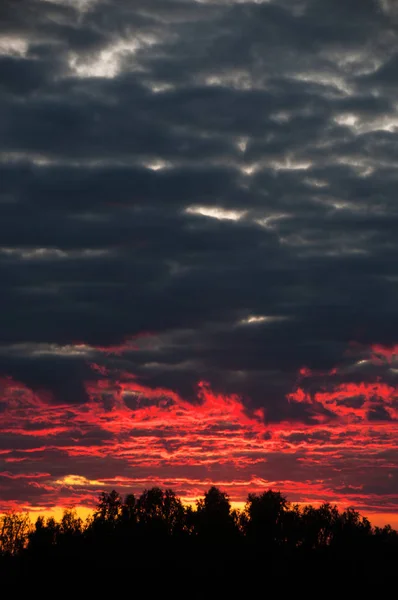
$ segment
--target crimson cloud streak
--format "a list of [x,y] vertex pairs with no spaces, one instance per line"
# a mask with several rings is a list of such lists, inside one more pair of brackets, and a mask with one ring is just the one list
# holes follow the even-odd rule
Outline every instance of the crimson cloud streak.
[[313,373],[307,367],[300,370],[296,388],[288,397],[289,403],[307,406],[309,416],[307,422],[298,419],[267,423],[264,409],[245,406],[238,396],[215,394],[205,382],[198,383],[196,402],[188,402],[171,390],[145,386],[129,373],[118,372],[116,380],[106,368],[93,363],[92,368],[103,377],[86,383],[88,403],[65,405],[51,404],[19,383],[9,380],[2,383],[6,406],[2,420],[4,439],[9,440],[9,447],[1,450],[1,460],[6,470],[0,474],[3,484],[3,510],[20,508],[16,493],[45,509],[60,505],[80,504],[90,506],[101,489],[112,487],[136,492],[153,484],[172,487],[187,501],[194,501],[206,487],[215,484],[227,489],[233,501],[243,501],[249,491],[259,491],[269,486],[283,488],[292,501],[316,503],[327,500],[357,507],[367,513],[395,513],[398,509],[398,497],[394,488],[398,430],[398,389],[381,382],[378,375],[374,383],[354,381],[363,359],[352,365],[326,373]]

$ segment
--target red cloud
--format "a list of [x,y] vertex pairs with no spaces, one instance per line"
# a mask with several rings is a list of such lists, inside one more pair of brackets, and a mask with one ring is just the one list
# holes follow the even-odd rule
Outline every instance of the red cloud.
[[[398,424],[390,419],[397,419],[397,389],[390,383],[341,381],[343,374],[339,369],[338,381],[332,371],[319,374],[307,368],[301,369],[301,385],[287,396],[291,404],[298,403],[313,416],[312,424],[287,419],[280,423],[266,424],[263,409],[249,410],[238,396],[217,393],[205,382],[198,383],[197,402],[188,402],[173,390],[145,385],[130,373],[118,373],[118,377],[111,377],[111,372],[100,365],[93,365],[93,369],[103,378],[85,383],[90,400],[87,404],[56,405],[11,379],[2,380],[4,409],[1,415],[1,431],[10,436],[9,446],[0,451],[0,465],[4,464],[2,476],[6,483],[2,507],[19,504],[55,505],[92,504],[101,488],[114,487],[136,492],[156,484],[173,488],[185,499],[195,498],[211,485],[217,485],[228,491],[233,501],[243,501],[249,491],[259,491],[270,486],[282,489],[293,501],[314,502],[328,500],[386,512],[398,509],[398,498],[391,492],[393,481],[389,476],[396,469]],[[390,420],[376,417],[381,406]]]
[[388,362],[391,363],[396,356],[398,359],[398,344],[390,347],[383,346],[379,344],[376,344],[372,346],[373,355],[372,353],[372,358],[374,361],[379,363],[383,361],[383,359]]

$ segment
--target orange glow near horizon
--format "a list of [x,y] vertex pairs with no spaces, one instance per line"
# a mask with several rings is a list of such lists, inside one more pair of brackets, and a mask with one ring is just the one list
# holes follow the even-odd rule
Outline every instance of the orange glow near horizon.
[[[62,518],[65,509],[73,509],[83,522],[92,516],[95,507],[78,506],[55,506],[46,508],[38,507],[20,506],[18,512],[27,512],[33,525],[39,516],[47,518],[53,518],[59,522]],[[362,516],[367,517],[374,527],[382,527],[389,525],[398,531],[398,513],[369,512],[367,513],[361,512]],[[243,511],[246,503],[245,501],[231,501],[231,510]],[[183,506],[191,506],[194,510],[196,507],[196,502],[200,497],[193,499],[182,499]],[[348,505],[336,503],[339,510],[344,510]],[[322,502],[308,502],[315,507],[319,506]],[[301,507],[305,506],[307,503],[296,502]]]

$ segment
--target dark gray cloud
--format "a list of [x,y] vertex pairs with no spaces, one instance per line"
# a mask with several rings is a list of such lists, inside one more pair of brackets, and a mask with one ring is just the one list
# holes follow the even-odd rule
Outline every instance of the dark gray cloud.
[[[356,2],[212,3],[172,2],[166,10],[161,2],[87,2],[20,2],[3,4],[1,55],[2,164],[1,223],[2,331],[5,343],[28,342],[70,343],[77,340],[106,344],[119,342],[143,330],[162,332],[187,329],[182,351],[202,373],[211,373],[222,384],[218,369],[260,371],[261,367],[295,371],[301,362],[323,365],[339,361],[344,345],[360,336],[366,342],[393,343],[395,333],[389,324],[396,300],[396,269],[391,258],[396,248],[395,167],[396,108],[389,75],[395,60],[389,40],[396,39],[397,31],[388,5],[369,0],[358,9]],[[238,223],[183,212],[192,205],[245,212]],[[284,316],[278,321],[238,328],[237,321],[249,314]],[[35,370],[37,377],[46,380],[44,367]]]

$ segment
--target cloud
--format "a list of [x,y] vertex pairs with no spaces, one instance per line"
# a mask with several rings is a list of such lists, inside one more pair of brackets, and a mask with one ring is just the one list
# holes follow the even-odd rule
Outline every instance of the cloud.
[[[394,76],[397,35],[393,2],[316,0],[272,2],[196,2],[192,0],[129,2],[30,1],[25,4],[3,1],[0,10],[0,109],[3,116],[0,143],[0,280],[0,371],[4,379],[0,407],[4,473],[51,473],[47,482],[7,478],[7,501],[27,500],[32,489],[38,502],[56,502],[64,492],[56,482],[72,476],[102,483],[123,476],[128,482],[173,481],[189,496],[197,492],[200,481],[239,482],[234,493],[237,500],[257,481],[276,482],[298,499],[311,494],[303,491],[311,480],[314,494],[349,498],[368,508],[383,504],[382,493],[352,495],[350,485],[366,487],[378,451],[392,449],[396,418],[396,329],[397,279],[396,140],[398,120]],[[393,458],[381,463],[389,493],[396,494],[396,480],[387,478]],[[363,448],[363,467],[356,473],[354,453]],[[344,430],[353,432],[354,447],[337,437]],[[200,428],[202,438],[192,439],[188,423]],[[89,485],[86,501],[96,492]],[[199,393],[197,382],[209,382]],[[209,398],[218,398],[216,411]]]
[[[333,373],[315,372],[303,367],[299,372],[297,383],[310,389],[306,392],[300,387],[289,395],[287,407],[298,405],[306,408],[298,413],[289,410],[276,421],[269,421],[266,409],[247,405],[236,395],[227,396],[214,392],[206,382],[198,383],[195,401],[187,401],[171,389],[148,387],[130,373],[107,371],[104,378],[85,382],[89,401],[83,404],[51,404],[10,379],[4,382],[5,407],[2,417],[2,447],[0,454],[5,493],[2,508],[13,507],[18,497],[32,507],[45,506],[49,508],[62,500],[67,505],[76,502],[91,506],[101,488],[112,486],[122,490],[139,492],[143,486],[155,484],[176,488],[187,502],[198,496],[207,485],[223,485],[235,501],[242,501],[249,490],[260,490],[267,486],[282,487],[292,500],[318,502],[325,500],[354,505],[365,511],[395,511],[397,507],[396,483],[395,478],[398,393],[396,387],[382,383],[354,383],[351,367],[346,366]],[[98,372],[98,365],[93,365],[93,373]],[[375,363],[378,369],[387,366]],[[373,475],[376,464],[378,476]]]

